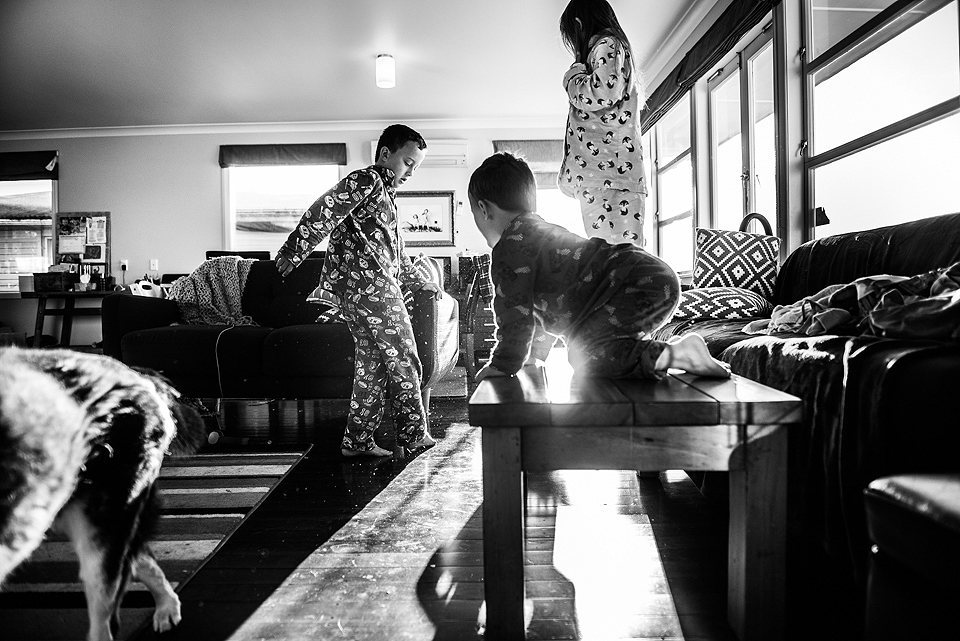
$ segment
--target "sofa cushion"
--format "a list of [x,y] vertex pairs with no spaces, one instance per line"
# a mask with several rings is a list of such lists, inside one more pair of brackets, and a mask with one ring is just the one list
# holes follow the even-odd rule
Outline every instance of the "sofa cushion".
[[673,315],[674,319],[745,319],[765,316],[771,312],[772,306],[766,298],[750,290],[732,287],[706,287],[682,291],[678,305]]
[[309,324],[285,327],[277,329],[270,333],[264,344],[264,373],[269,376],[300,377],[324,377],[343,376],[352,379],[354,372],[354,346],[353,339],[345,324],[341,323],[323,324]]
[[772,300],[775,305],[789,305],[818,292],[830,285],[851,283],[858,278],[883,274],[909,276],[948,266],[960,260],[960,213],[929,218],[870,230],[835,235],[805,243],[791,253],[780,268]]
[[307,300],[319,282],[323,263],[323,259],[309,258],[285,277],[280,276],[273,261],[256,261],[251,266],[244,290],[242,301],[242,310],[262,326],[276,328],[308,323],[313,323],[322,310],[314,303]]
[[696,254],[693,277],[694,288],[717,287],[734,287],[750,290],[768,299],[772,297],[779,257],[780,238],[745,232],[698,228],[696,234]]
[[268,328],[246,326],[202,325],[174,325],[134,331],[126,334],[121,340],[122,361],[156,370],[169,377],[176,378],[183,376],[217,378],[221,372],[258,374],[263,370],[260,356],[265,338],[272,331]]
[[722,319],[680,319],[674,318],[650,334],[652,339],[666,341],[676,336],[681,336],[688,333],[697,333],[703,337],[712,356],[718,358],[726,348],[751,336],[742,331],[745,324],[750,319]]
[[926,578],[952,584],[960,573],[960,556],[956,553],[960,545],[960,474],[905,474],[880,478],[870,483],[864,493],[868,528],[870,540],[877,545],[882,553],[890,555]]

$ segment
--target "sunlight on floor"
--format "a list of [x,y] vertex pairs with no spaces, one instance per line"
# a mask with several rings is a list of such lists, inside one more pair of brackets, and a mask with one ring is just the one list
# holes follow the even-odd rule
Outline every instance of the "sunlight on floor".
[[[579,471],[575,473],[563,472],[572,481],[566,484],[568,505],[559,505],[557,509],[553,564],[557,571],[575,585],[574,609],[581,638],[590,639],[630,638],[639,635],[648,636],[650,623],[655,625],[657,635],[681,636],[679,619],[669,590],[649,518],[636,506],[624,505],[625,494],[637,495],[623,487],[624,472]],[[623,613],[639,613],[633,616],[622,616]]]

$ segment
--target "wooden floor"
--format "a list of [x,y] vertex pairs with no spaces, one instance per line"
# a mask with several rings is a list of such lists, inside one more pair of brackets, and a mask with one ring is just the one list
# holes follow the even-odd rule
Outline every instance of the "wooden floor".
[[[130,638],[199,640],[319,639],[476,640],[482,605],[481,483],[479,430],[468,425],[466,399],[435,399],[432,403],[432,431],[439,445],[409,460],[345,460],[338,454],[346,407],[343,403],[265,405],[253,403],[225,408],[227,436],[221,447],[273,449],[307,441],[316,445],[203,568],[180,588],[184,620],[175,632],[160,636],[147,629]],[[533,474],[528,480],[527,563],[528,639],[675,639],[720,641],[735,638],[726,622],[726,511],[715,502],[708,502],[683,471],[667,471],[654,478],[638,478],[634,471]],[[809,631],[791,638],[848,639],[820,615],[811,613],[791,629],[795,633],[809,621]],[[377,441],[390,447],[392,428],[386,424]]]

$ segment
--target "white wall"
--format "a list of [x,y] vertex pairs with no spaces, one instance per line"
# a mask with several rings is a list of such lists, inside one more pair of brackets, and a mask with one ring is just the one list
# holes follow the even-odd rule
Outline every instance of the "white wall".
[[[386,122],[346,126],[322,124],[293,131],[254,126],[86,131],[68,132],[42,132],[32,139],[28,133],[0,140],[0,152],[50,149],[60,151],[59,210],[64,211],[111,211],[112,272],[120,279],[119,259],[130,259],[127,281],[148,271],[150,259],[158,259],[160,272],[187,273],[203,261],[206,250],[223,248],[221,172],[218,162],[220,144],[243,144],[346,142],[348,171],[370,164],[370,141],[378,138]],[[425,254],[450,256],[464,250],[485,251],[487,246],[472,222],[466,191],[470,174],[492,151],[493,139],[562,138],[563,120],[550,127],[503,127],[475,125],[457,129],[448,124],[411,125],[428,139],[468,139],[468,166],[464,169],[422,169],[403,187],[408,190],[455,190],[455,201],[464,203],[455,216],[456,247],[422,248]],[[35,300],[0,299],[0,323],[32,336],[35,319]],[[73,344],[88,344],[101,339],[98,318],[76,318],[73,331]],[[59,319],[48,318],[44,331],[59,336]]]

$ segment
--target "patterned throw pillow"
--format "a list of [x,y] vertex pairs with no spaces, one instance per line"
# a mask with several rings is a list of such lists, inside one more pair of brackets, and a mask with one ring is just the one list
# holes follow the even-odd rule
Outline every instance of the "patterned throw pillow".
[[679,303],[672,319],[714,319],[719,320],[752,318],[768,316],[772,310],[772,304],[764,297],[752,291],[740,288],[726,287],[708,287],[682,291]]
[[694,288],[717,287],[732,287],[746,289],[761,295],[768,299],[772,297],[778,266],[780,239],[776,237],[744,232],[698,228],[696,234],[696,258],[693,276]]

